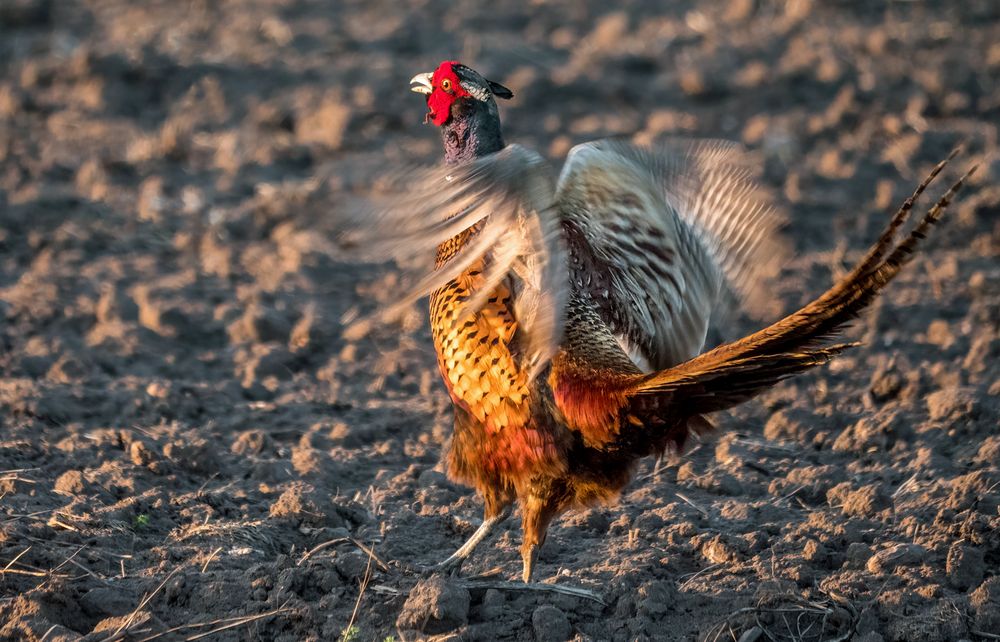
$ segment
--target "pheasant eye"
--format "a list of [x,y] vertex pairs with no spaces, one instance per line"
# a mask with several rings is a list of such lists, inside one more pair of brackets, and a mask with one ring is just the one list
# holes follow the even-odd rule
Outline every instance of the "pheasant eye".
[[452,89],[452,83],[450,79],[443,79],[441,83],[441,88],[445,91],[450,92]]

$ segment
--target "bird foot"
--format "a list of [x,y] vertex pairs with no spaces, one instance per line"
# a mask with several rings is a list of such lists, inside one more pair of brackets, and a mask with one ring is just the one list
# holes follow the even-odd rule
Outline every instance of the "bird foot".
[[445,574],[456,575],[460,573],[462,565],[465,561],[465,557],[456,555],[456,553],[440,563],[434,564],[428,567],[424,567],[419,570],[420,576],[427,577],[437,574]]
[[476,547],[480,543],[489,535],[493,528],[507,518],[511,512],[508,506],[498,514],[485,519],[477,529],[463,545],[445,560],[437,564],[418,570],[419,574],[426,577],[438,573],[449,573],[455,576],[459,572],[464,561],[469,557]]

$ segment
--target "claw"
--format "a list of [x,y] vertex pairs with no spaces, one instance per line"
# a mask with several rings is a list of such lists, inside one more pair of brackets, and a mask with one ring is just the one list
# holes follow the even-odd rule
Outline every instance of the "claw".
[[435,565],[421,570],[421,574],[425,576],[440,572],[450,571],[454,574],[458,573],[464,561],[469,557],[476,547],[480,543],[490,534],[494,527],[506,519],[510,513],[510,506],[506,506],[499,514],[486,518],[479,527],[463,545],[445,560]]
[[522,555],[523,565],[522,576],[523,580],[526,584],[531,582],[531,578],[533,573],[533,568],[537,557],[538,549],[538,545],[530,545],[522,549]]

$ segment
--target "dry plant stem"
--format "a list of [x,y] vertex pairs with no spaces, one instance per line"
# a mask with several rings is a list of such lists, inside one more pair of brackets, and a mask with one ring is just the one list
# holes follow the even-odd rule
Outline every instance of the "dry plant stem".
[[708,510],[701,506],[696,503],[685,495],[679,492],[675,491],[675,495],[680,499],[689,505],[694,508],[703,515],[707,516],[709,514]]
[[140,611],[151,601],[153,597],[159,593],[170,579],[180,571],[185,566],[181,565],[172,570],[161,582],[154,590],[141,600],[139,604],[128,617],[113,634],[102,642],[113,642],[124,638],[128,633],[128,629],[132,624]]
[[32,547],[28,546],[20,553],[11,560],[2,570],[3,572],[7,572],[19,559],[29,551],[30,551]]
[[209,556],[202,567],[201,572],[205,573],[209,565],[217,555],[218,553],[222,551],[222,547],[217,547]]
[[[833,608],[822,603],[788,595],[787,599],[792,603],[786,606],[766,607],[760,605],[740,608],[727,615],[722,621],[712,626],[710,630],[715,632],[711,640],[720,640],[727,632],[729,638],[735,639],[732,621],[742,615],[753,615],[754,627],[744,632],[739,639],[759,639],[761,635],[772,641],[787,640],[794,642],[816,639],[825,634],[829,618],[834,612]],[[857,608],[848,601],[840,597],[831,596],[831,601],[842,606],[850,612],[851,622],[847,629],[835,637],[821,638],[826,642],[846,642],[854,633],[858,617]],[[760,619],[763,614],[779,615],[784,631],[775,631],[768,628],[768,624]],[[819,632],[807,637],[818,621],[812,621],[803,629],[802,618],[807,615],[821,616]],[[795,614],[794,628],[788,617]]]
[[251,616],[244,616],[218,619],[207,622],[179,625],[140,639],[139,642],[147,642],[164,636],[172,633],[188,629],[206,627],[216,625],[222,625],[215,629],[186,638],[188,640],[194,640],[205,636],[214,634],[222,631],[286,612],[292,610],[283,606],[267,612]]
[[683,590],[692,582],[697,578],[703,574],[711,571],[723,566],[723,563],[716,563],[702,569],[692,574],[684,583],[679,586],[678,590]]
[[368,555],[383,572],[391,572],[390,566],[375,553],[373,549],[354,538],[348,537],[342,537],[327,541],[316,546],[305,553],[295,565],[300,566],[307,560],[314,555],[328,548],[344,543],[351,543]]
[[359,588],[359,593],[350,618],[345,630],[349,631],[354,624],[364,595],[372,578],[371,569],[373,557],[370,553],[364,575]]
[[583,588],[551,584],[537,583],[507,582],[501,581],[493,582],[474,580],[467,580],[460,583],[467,589],[491,589],[513,591],[533,591],[554,593],[586,599],[605,605],[603,599],[595,592]]

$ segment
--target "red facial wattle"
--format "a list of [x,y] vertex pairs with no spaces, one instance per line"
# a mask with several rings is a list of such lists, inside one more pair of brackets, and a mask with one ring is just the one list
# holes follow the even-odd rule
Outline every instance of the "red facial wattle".
[[450,117],[450,110],[452,105],[458,98],[469,97],[469,93],[461,87],[459,79],[452,66],[457,63],[453,61],[447,61],[442,63],[433,74],[431,83],[433,88],[427,99],[430,120],[437,126],[443,126]]

